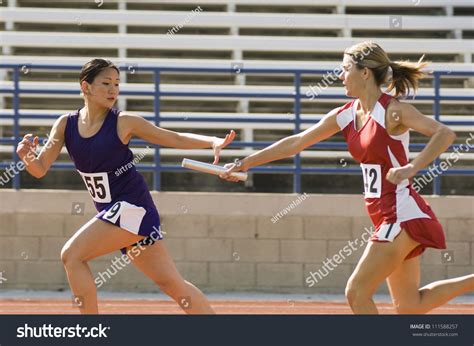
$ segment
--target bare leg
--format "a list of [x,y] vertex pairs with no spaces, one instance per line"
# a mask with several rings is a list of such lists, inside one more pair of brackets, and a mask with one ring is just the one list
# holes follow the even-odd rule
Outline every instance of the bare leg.
[[97,314],[98,310],[96,285],[95,285],[93,276],[87,263],[90,260],[128,246],[138,241],[143,238],[111,224],[96,218],[93,218],[74,234],[65,244],[61,252],[61,256],[67,275],[70,287],[81,313],[86,314]]
[[184,311],[189,314],[213,314],[214,312],[205,296],[199,289],[189,282],[183,279],[177,269],[165,245],[162,241],[157,241],[154,245],[145,247],[138,256],[133,256],[133,252],[129,252],[129,256],[132,260],[134,265],[158,285],[160,289],[178,303]]
[[412,239],[408,235],[403,229],[400,234],[395,238],[393,242],[369,242],[364,252],[348,282],[346,289],[346,296],[353,312],[357,314],[377,314],[378,311],[372,297],[378,287],[400,264],[404,259],[418,244]]
[[457,296],[474,290],[474,274],[467,275],[462,277],[437,281],[420,288],[420,263],[419,256],[401,263],[399,267],[387,278],[387,283],[389,287],[392,298],[393,304],[398,313],[403,314],[422,314],[444,304],[453,298]]

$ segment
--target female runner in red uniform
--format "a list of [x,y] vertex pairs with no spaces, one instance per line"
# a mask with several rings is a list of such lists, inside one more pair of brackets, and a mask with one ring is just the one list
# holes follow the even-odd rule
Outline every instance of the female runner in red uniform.
[[[330,112],[318,123],[303,132],[285,138],[235,163],[226,165],[228,171],[221,177],[231,181],[237,181],[228,174],[238,171],[245,171],[252,167],[295,155],[304,149],[328,138],[341,131],[355,160],[360,162],[363,174],[366,207],[376,229],[346,286],[346,296],[353,312],[358,314],[378,312],[372,298],[379,286],[386,278],[394,306],[398,313],[425,313],[459,295],[474,290],[474,274],[447,280],[437,281],[420,288],[420,254],[428,247],[442,249],[446,248],[443,229],[430,207],[418,194],[408,181],[421,169],[427,166],[449,147],[456,138],[455,133],[444,125],[421,114],[416,108],[381,91],[381,85],[389,81],[388,91],[395,90],[395,97],[407,95],[410,88],[417,89],[419,79],[423,77],[422,69],[428,64],[421,59],[418,63],[391,61],[383,49],[375,43],[364,42],[346,49],[339,78],[343,81],[346,95],[354,100]],[[408,152],[410,128],[431,138],[429,142],[413,161],[409,162]]]

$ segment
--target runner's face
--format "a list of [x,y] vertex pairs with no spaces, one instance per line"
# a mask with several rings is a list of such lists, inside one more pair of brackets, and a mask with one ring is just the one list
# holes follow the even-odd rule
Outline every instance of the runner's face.
[[363,84],[363,80],[362,75],[364,69],[358,69],[354,63],[350,55],[344,53],[344,57],[342,65],[343,69],[339,76],[339,78],[343,83],[346,96],[351,97],[358,97],[358,91],[360,91]]
[[113,68],[107,68],[96,76],[95,80],[90,84],[86,82],[86,89],[87,91],[86,96],[89,102],[92,102],[106,108],[110,108],[114,105],[117,100],[119,93],[119,85],[120,81],[118,72]]

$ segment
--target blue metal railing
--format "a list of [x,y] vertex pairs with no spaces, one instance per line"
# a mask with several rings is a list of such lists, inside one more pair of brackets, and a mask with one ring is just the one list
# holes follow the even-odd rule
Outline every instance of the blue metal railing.
[[[300,132],[302,123],[314,123],[314,119],[301,119],[301,99],[311,97],[301,93],[301,74],[325,74],[331,72],[326,70],[297,69],[241,68],[238,73],[269,74],[292,74],[294,78],[294,91],[290,93],[278,92],[200,92],[180,91],[166,92],[160,90],[161,80],[161,72],[175,72],[182,73],[186,72],[207,73],[237,73],[232,68],[194,68],[172,67],[140,67],[138,71],[151,72],[154,76],[154,91],[121,91],[122,95],[147,96],[154,96],[154,117],[144,117],[152,121],[157,125],[162,121],[187,121],[183,117],[173,116],[162,117],[160,109],[162,96],[199,97],[230,97],[263,98],[293,99],[295,120],[275,117],[257,117],[250,119],[243,117],[215,117],[211,119],[203,117],[193,117],[193,121],[202,122],[216,121],[221,122],[253,122],[294,123],[294,133]],[[0,118],[13,119],[13,137],[7,138],[0,138],[0,144],[10,144],[14,145],[21,139],[19,119],[48,119],[57,118],[59,114],[28,115],[20,113],[20,94],[60,94],[77,95],[78,89],[69,90],[59,89],[40,90],[21,88],[20,79],[23,64],[0,64],[0,69],[13,70],[13,89],[4,88],[0,89],[0,94],[13,94],[13,115],[0,114]],[[337,168],[313,167],[302,167],[300,154],[294,156],[294,165],[289,167],[273,166],[253,167],[251,172],[290,173],[294,174],[293,188],[294,192],[301,193],[301,175],[305,173],[348,174],[360,174],[360,168],[341,167]],[[474,97],[466,96],[440,96],[440,79],[443,75],[456,76],[474,76],[474,71],[453,72],[449,71],[434,71],[433,75],[434,81],[434,96],[417,96],[417,100],[432,100],[434,118],[440,122],[440,104],[441,100],[462,101],[474,101]],[[156,191],[161,189],[161,172],[183,171],[182,166],[172,165],[162,165],[159,146],[155,145],[155,150],[153,164],[137,164],[138,168],[145,171],[150,171],[154,172],[153,187]],[[37,64],[39,65],[28,65],[28,69],[45,70],[72,70],[79,71],[82,66]],[[347,150],[346,142],[325,142],[316,144],[310,148],[341,149]],[[259,148],[268,146],[272,142],[254,142],[234,141],[229,147],[242,147],[247,146]],[[443,174],[454,175],[474,175],[474,169],[451,169]],[[435,176],[433,187],[433,193],[439,196],[441,189],[441,181],[440,176]],[[73,163],[54,163],[52,169],[74,169]],[[338,99],[346,97],[341,94],[325,94],[316,96],[322,99]],[[444,121],[448,125],[474,125],[474,121]],[[17,173],[13,178],[13,188],[20,189],[20,177]],[[411,144],[410,149],[422,149],[425,144]],[[20,160],[13,149],[13,162],[15,166]],[[132,140],[132,144],[142,145],[148,143],[141,140]],[[7,163],[0,163],[0,168],[6,169],[12,165]],[[439,158],[434,161],[436,166],[440,162]],[[425,169],[419,173],[424,174],[429,171]],[[122,70],[127,70],[127,66],[123,66]]]

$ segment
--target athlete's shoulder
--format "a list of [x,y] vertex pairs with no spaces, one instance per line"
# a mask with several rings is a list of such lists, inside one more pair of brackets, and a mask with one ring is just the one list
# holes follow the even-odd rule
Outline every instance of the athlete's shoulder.
[[353,119],[352,114],[352,108],[354,104],[355,100],[353,100],[348,102],[342,106],[334,109],[333,111],[336,117],[336,120],[340,129],[342,130],[347,127]]
[[124,111],[119,111],[118,116],[118,121],[120,125],[131,126],[133,126],[137,124],[141,124],[144,120],[144,118],[132,112]]
[[122,118],[131,117],[138,117],[140,116],[135,113],[127,111],[117,110],[117,114],[119,118],[122,117]]
[[355,100],[352,100],[348,102],[344,104],[344,105],[337,108],[334,110],[337,110],[337,114],[339,114],[347,110],[352,108],[354,104]]
[[414,105],[401,101],[395,98],[391,98],[390,102],[386,105],[386,109],[388,114],[392,114],[394,113],[398,114],[402,116],[408,117],[413,115],[413,113],[418,113],[418,111]]
[[117,120],[118,128],[118,133],[121,138],[127,138],[130,134],[135,132],[138,129],[142,129],[146,128],[149,124],[149,122],[141,116],[131,112],[121,111],[118,116],[118,122]]
[[64,140],[66,133],[66,129],[68,121],[69,115],[71,114],[63,114],[55,120],[51,130],[51,136],[60,140]]
[[398,109],[407,111],[411,110],[416,109],[413,105],[399,100],[395,98],[392,98],[389,104],[389,107],[395,107]]
[[61,115],[59,118],[57,118],[53,126],[54,127],[64,130],[66,127],[69,116],[70,118],[71,113]]

